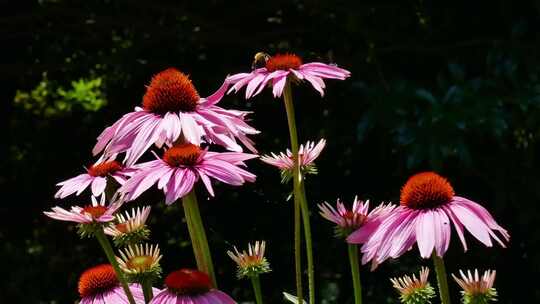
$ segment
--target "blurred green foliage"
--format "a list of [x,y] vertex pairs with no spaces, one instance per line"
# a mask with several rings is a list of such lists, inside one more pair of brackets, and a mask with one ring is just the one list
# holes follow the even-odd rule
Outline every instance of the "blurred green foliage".
[[67,89],[48,79],[46,72],[43,72],[41,81],[30,92],[17,90],[14,99],[15,105],[20,107],[27,111],[47,118],[64,115],[72,112],[73,107],[81,107],[82,110],[93,112],[98,111],[107,104],[104,91],[104,85],[103,78],[99,77],[87,79],[82,78],[75,81],[71,81],[71,86]]

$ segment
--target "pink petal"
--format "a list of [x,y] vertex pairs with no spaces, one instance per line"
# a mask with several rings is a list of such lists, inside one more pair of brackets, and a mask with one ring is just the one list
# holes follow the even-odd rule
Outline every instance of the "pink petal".
[[489,248],[492,244],[488,230],[489,229],[479,217],[472,211],[458,204],[449,204],[449,208],[453,213],[471,234],[477,239]]
[[91,189],[92,189],[92,193],[94,196],[98,196],[102,194],[104,191],[106,187],[107,183],[106,177],[104,177],[96,176],[92,182]]
[[420,253],[423,258],[429,258],[434,250],[435,240],[435,229],[434,212],[430,210],[424,211],[419,214],[416,227],[416,237],[418,246]]

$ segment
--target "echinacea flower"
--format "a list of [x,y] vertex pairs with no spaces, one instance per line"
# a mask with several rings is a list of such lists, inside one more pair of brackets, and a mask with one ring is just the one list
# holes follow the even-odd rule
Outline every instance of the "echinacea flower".
[[150,231],[145,224],[150,212],[151,208],[150,206],[146,206],[141,209],[139,207],[131,209],[131,213],[126,210],[125,215],[119,214],[116,215],[117,222],[104,229],[105,234],[112,236],[114,241],[117,246],[122,246],[141,242],[148,239]]
[[327,202],[322,203],[318,205],[320,211],[319,212],[322,217],[336,224],[335,230],[337,238],[345,238],[364,225],[376,226],[372,223],[379,223],[382,216],[385,215],[393,210],[394,206],[387,204],[381,204],[369,212],[369,200],[364,202],[355,197],[353,203],[351,210],[348,210],[342,202],[338,199],[335,208]]
[[[304,145],[300,145],[298,153],[300,169],[303,174],[317,174],[317,169],[314,163],[326,145],[326,139],[321,139],[316,145],[315,142],[309,141]],[[261,161],[281,169],[282,182],[285,183],[289,181],[293,176],[294,160],[292,152],[288,149],[284,152],[280,152],[279,154],[272,153],[269,155],[264,155],[260,157]]]
[[161,268],[159,263],[162,257],[158,245],[140,244],[129,246],[123,250],[120,250],[120,257],[116,257],[120,268],[128,277],[132,281],[141,282],[149,279],[153,280],[161,275]]
[[429,269],[425,267],[422,267],[418,278],[413,273],[412,277],[406,275],[402,277],[395,278],[389,279],[392,283],[394,288],[400,293],[400,299],[401,303],[406,304],[426,304],[431,303],[431,299],[435,297],[435,291],[433,287],[431,287],[428,281]]
[[130,168],[126,168],[120,163],[111,159],[110,161],[102,161],[95,164],[86,169],[87,172],[59,183],[56,185],[61,187],[60,188],[55,195],[55,198],[64,198],[74,193],[78,195],[82,192],[90,185],[92,193],[95,197],[104,194],[108,181],[107,182],[108,177],[111,177],[121,185],[124,183],[135,170]]
[[258,94],[269,84],[271,84],[274,97],[279,97],[283,94],[284,88],[288,78],[292,78],[296,81],[308,81],[323,97],[325,85],[323,79],[333,79],[344,80],[350,76],[350,72],[337,66],[316,62],[304,64],[302,60],[299,56],[292,54],[278,54],[274,56],[263,54],[262,59],[264,67],[256,68],[248,73],[242,73],[231,75],[227,79],[233,86],[229,89],[228,94],[232,91],[238,92],[242,87],[247,86],[245,95],[247,99]]
[[251,182],[255,181],[256,176],[240,167],[245,165],[243,161],[257,157],[256,155],[237,152],[225,152],[221,153],[211,152],[193,144],[181,144],[172,147],[164,152],[163,158],[139,164],[139,171],[118,190],[122,193],[126,193],[125,197],[128,201],[135,199],[154,184],[157,183],[158,189],[162,189],[166,195],[166,203],[171,204],[190,192],[194,185],[200,178],[211,196],[214,195],[210,177],[230,185],[239,186],[247,181]]
[[248,251],[240,251],[234,246],[234,252],[228,250],[227,253],[232,260],[236,262],[237,266],[237,277],[240,279],[246,277],[250,277],[257,276],[261,274],[271,272],[270,266],[266,258],[264,257],[266,245],[266,241],[256,241],[254,245],[248,244]]
[[93,150],[94,155],[104,151],[105,156],[126,152],[125,163],[130,166],[137,161],[144,152],[154,144],[158,147],[165,145],[170,146],[182,137],[189,142],[200,145],[203,137],[207,142],[222,145],[228,150],[240,152],[243,148],[236,142],[237,138],[249,149],[255,152],[254,144],[246,135],[260,133],[244,121],[248,112],[232,110],[226,110],[216,105],[222,98],[229,85],[227,81],[212,96],[201,98],[188,76],[176,69],[170,68],[155,75],[152,79],[143,98],[142,107],[136,107],[134,112],[126,114],[111,126],[107,128],[99,135],[97,143]]
[[81,224],[104,223],[110,222],[114,220],[114,214],[122,204],[120,200],[107,206],[105,204],[105,197],[102,195],[99,203],[94,196],[91,197],[92,203],[84,207],[73,206],[69,211],[57,206],[52,208],[52,211],[44,212],[44,214],[51,218],[58,220],[75,222]]
[[[401,190],[401,204],[383,218],[381,223],[362,246],[363,258],[363,264],[372,261],[374,267],[389,258],[397,258],[417,244],[421,257],[428,258],[434,253],[439,257],[443,256],[449,247],[451,232],[450,222],[454,226],[465,251],[467,247],[464,236],[464,228],[488,248],[493,245],[492,238],[503,247],[506,247],[502,240],[509,241],[509,235],[505,229],[498,225],[488,211],[478,204],[463,197],[455,196],[453,188],[446,179],[433,172],[423,172],[410,177]],[[352,236],[347,240],[352,243],[361,243],[362,239]],[[371,229],[366,226],[360,229]]]
[[[110,264],[103,264],[87,269],[80,277],[78,285],[78,289],[81,299],[79,303],[82,304],[128,304],[129,302],[127,297],[117,278],[116,274]],[[137,284],[131,284],[129,288],[132,294],[136,304],[145,304],[142,288]]]
[[223,292],[212,287],[211,278],[206,274],[197,270],[185,269],[181,269],[171,273],[166,277],[165,282],[166,288],[159,293],[151,300],[150,304],[175,304],[179,303],[200,304],[235,304],[236,302],[229,296]]
[[497,301],[497,292],[493,286],[495,280],[496,272],[495,270],[486,270],[483,275],[479,277],[479,273],[476,268],[473,274],[469,269],[466,274],[461,269],[460,272],[461,279],[452,274],[452,276],[462,289],[462,303],[465,304],[488,304],[486,303]]

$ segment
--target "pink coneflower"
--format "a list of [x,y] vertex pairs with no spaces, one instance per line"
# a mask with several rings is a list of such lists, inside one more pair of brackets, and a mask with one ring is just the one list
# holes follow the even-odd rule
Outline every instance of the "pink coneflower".
[[43,213],[47,216],[57,220],[75,222],[80,224],[103,223],[111,222],[115,219],[114,214],[122,204],[121,201],[115,202],[105,207],[105,197],[102,195],[99,203],[95,197],[91,196],[92,204],[84,207],[74,206],[69,211],[57,206],[52,208],[52,211]]
[[212,197],[214,194],[210,178],[211,177],[228,184],[238,186],[247,181],[254,182],[257,176],[239,167],[245,165],[243,161],[257,157],[256,155],[236,152],[230,152],[218,153],[209,151],[193,144],[179,144],[165,151],[163,158],[139,164],[140,170],[118,190],[125,195],[126,200],[133,200],[157,182],[158,189],[162,189],[166,195],[166,203],[170,204],[189,193],[199,177]]
[[[280,97],[283,93],[286,82],[290,75],[296,81],[308,81],[323,97],[325,85],[323,79],[336,79],[343,80],[350,76],[350,72],[333,65],[316,62],[304,64],[302,60],[299,56],[292,54],[278,54],[272,57],[263,53],[256,54],[264,61],[264,67],[260,68],[255,68],[251,73],[241,73],[230,76],[226,79],[233,85],[229,90],[229,94],[232,91],[238,92],[242,87],[247,86],[246,91],[246,99],[259,94],[268,84],[272,84],[274,97]],[[260,59],[256,57],[256,60]]]
[[[381,223],[362,247],[363,256],[362,261],[366,263],[371,260],[375,266],[389,258],[396,258],[412,248],[416,242],[422,258],[429,258],[434,251],[438,257],[442,257],[448,249],[451,232],[450,222],[453,224],[466,252],[467,248],[464,236],[464,228],[468,230],[475,238],[488,247],[492,247],[492,238],[505,248],[504,242],[494,232],[498,232],[504,240],[509,241],[509,235],[506,230],[497,224],[487,210],[478,204],[463,197],[455,196],[453,188],[446,179],[433,172],[425,172],[411,176],[401,191],[401,205],[397,207],[383,219]],[[348,241],[354,243],[360,243],[363,239],[351,236]]]
[[260,133],[244,121],[248,112],[228,110],[216,106],[223,96],[229,84],[227,81],[212,95],[206,98],[201,98],[188,76],[174,68],[170,68],[155,75],[152,79],[143,98],[142,107],[137,107],[134,112],[126,114],[111,126],[105,129],[98,138],[98,141],[93,150],[94,155],[104,151],[106,156],[117,153],[126,152],[125,164],[132,165],[150,147],[154,144],[160,148],[164,144],[170,146],[182,136],[187,141],[200,145],[202,138],[211,143],[219,144],[230,150],[239,152],[243,149],[237,144],[236,138],[252,151],[256,151],[251,140],[246,135]]
[[[103,264],[87,269],[80,277],[78,285],[78,289],[81,299],[79,303],[82,304],[128,304],[129,302],[127,297],[118,280],[113,268],[110,264]],[[136,303],[141,304],[145,304],[143,292],[140,286],[136,284],[132,284],[129,288]]]
[[319,212],[322,217],[336,224],[336,237],[345,238],[358,229],[365,225],[377,226],[375,225],[380,222],[380,218],[393,210],[394,206],[387,204],[381,204],[369,212],[369,200],[364,202],[355,197],[353,203],[351,210],[348,210],[342,202],[338,199],[335,208],[326,202],[322,203],[318,205],[320,212]]
[[175,304],[179,303],[200,304],[206,304],[210,303],[215,304],[232,304],[236,303],[232,298],[223,292],[213,288],[210,278],[207,274],[196,270],[185,269],[181,269],[171,273],[166,277],[165,282],[166,288],[155,296],[150,303],[155,304]]
[[[316,144],[310,140],[304,145],[300,145],[298,153],[300,169],[305,174],[317,174],[317,169],[314,163],[326,145],[326,139],[322,139]],[[269,155],[263,155],[260,159],[264,162],[280,169],[282,173],[282,181],[287,182],[293,176],[294,163],[293,154],[288,148],[285,152],[281,152],[278,154],[272,153]]]
[[112,176],[121,186],[134,171],[134,169],[126,168],[117,161],[112,160],[110,161],[105,161],[96,163],[88,168],[86,173],[82,174],[57,184],[57,186],[62,186],[55,195],[56,198],[64,198],[74,193],[78,195],[89,186],[91,186],[92,194],[95,196],[99,196],[103,194],[107,185],[107,178]]
[[465,304],[475,304],[482,303],[482,304],[498,300],[497,299],[497,292],[493,286],[496,275],[496,270],[486,270],[482,276],[480,276],[478,270],[474,269],[474,275],[469,269],[466,274],[460,269],[460,278],[452,274],[452,276],[462,289],[462,302]]

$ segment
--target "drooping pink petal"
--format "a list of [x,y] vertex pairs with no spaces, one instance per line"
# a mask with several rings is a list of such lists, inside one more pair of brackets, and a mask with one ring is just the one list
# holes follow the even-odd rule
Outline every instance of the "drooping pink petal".
[[475,213],[468,209],[458,204],[449,204],[449,209],[459,220],[472,235],[481,242],[488,247],[491,247],[492,245],[491,239],[488,231],[489,229],[478,217]]
[[201,100],[201,104],[205,105],[206,106],[211,106],[217,104],[223,97],[226,93],[230,85],[230,82],[226,79],[223,83],[218,90],[211,95]]
[[204,165],[198,168],[207,174],[207,175],[212,177],[218,180],[228,184],[238,186],[244,184],[244,178],[237,172],[238,168],[226,162],[219,160],[213,160],[212,162],[204,163]]
[[104,177],[96,176],[92,182],[91,189],[92,189],[92,193],[94,196],[98,196],[102,194],[105,190],[107,183],[106,177]]
[[281,97],[282,94],[287,80],[287,75],[289,74],[286,74],[281,76],[273,78],[273,88],[272,90],[274,97]]
[[191,115],[183,113],[180,113],[180,121],[182,125],[182,133],[186,140],[191,143],[198,145],[200,145],[202,136],[203,135],[202,128],[195,121]]

